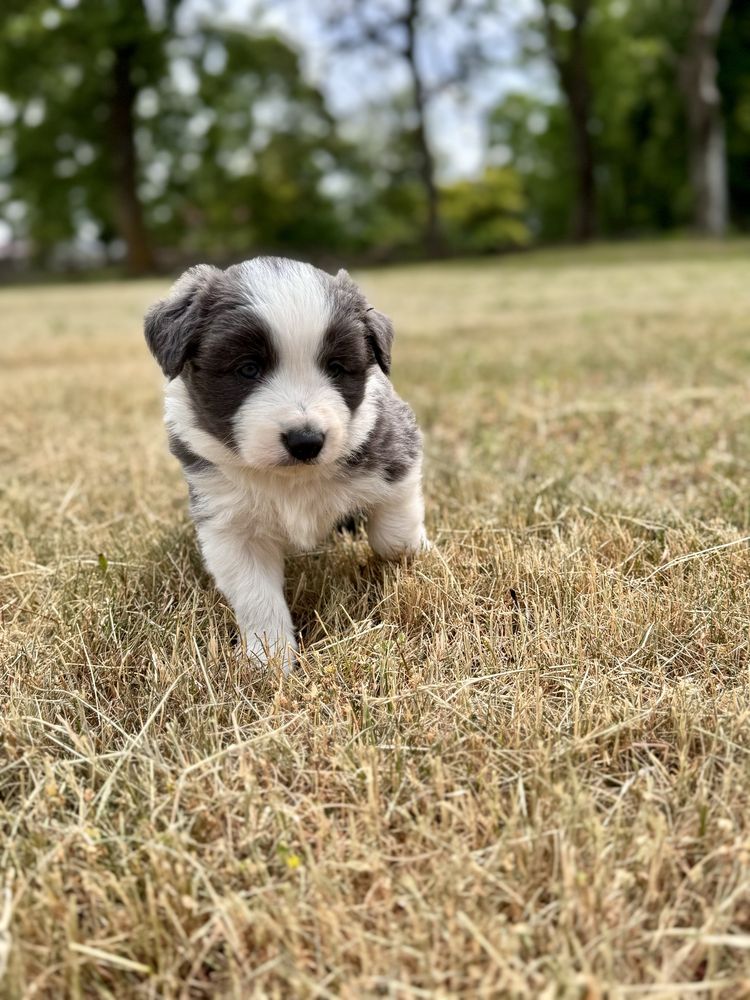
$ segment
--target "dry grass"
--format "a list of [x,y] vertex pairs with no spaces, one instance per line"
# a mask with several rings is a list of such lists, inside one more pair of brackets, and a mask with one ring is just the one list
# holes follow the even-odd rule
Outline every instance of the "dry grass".
[[723,249],[677,245],[382,271],[361,276],[374,297],[397,321],[396,381],[420,414],[428,442],[427,497],[435,553],[409,568],[378,566],[362,541],[340,540],[290,566],[289,595],[307,647],[299,675],[287,681],[241,671],[226,653],[233,620],[200,569],[178,468],[167,454],[160,422],[159,378],[141,342],[140,317],[161,284],[5,290],[0,296],[3,330],[0,352],[2,506],[0,514],[0,857],[8,892],[0,893],[0,958],[7,997],[737,997],[750,995],[750,515],[750,331],[746,245]]

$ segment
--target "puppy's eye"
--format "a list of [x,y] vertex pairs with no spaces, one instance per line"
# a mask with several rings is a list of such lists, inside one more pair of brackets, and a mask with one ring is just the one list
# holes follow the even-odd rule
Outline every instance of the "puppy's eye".
[[342,377],[348,373],[344,365],[338,361],[332,361],[327,364],[327,370],[328,374],[335,378]]
[[260,376],[261,372],[259,365],[253,362],[245,362],[236,369],[238,375],[244,379],[252,380],[256,379]]

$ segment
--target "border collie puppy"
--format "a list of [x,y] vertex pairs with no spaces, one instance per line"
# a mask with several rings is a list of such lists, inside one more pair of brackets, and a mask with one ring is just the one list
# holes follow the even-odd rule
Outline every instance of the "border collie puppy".
[[397,396],[388,378],[394,332],[390,320],[370,305],[345,270],[332,276],[308,264],[282,258],[260,257],[222,270],[202,264],[187,271],[145,317],[145,337],[168,382],[165,388],[165,419],[171,451],[181,462],[189,489],[191,510],[206,566],[235,612],[246,653],[261,662],[278,656],[286,670],[293,664],[297,643],[283,588],[284,553],[314,548],[341,520],[356,513],[366,515],[369,541],[376,554],[389,559],[414,554],[426,545],[421,478],[421,437],[412,410]]

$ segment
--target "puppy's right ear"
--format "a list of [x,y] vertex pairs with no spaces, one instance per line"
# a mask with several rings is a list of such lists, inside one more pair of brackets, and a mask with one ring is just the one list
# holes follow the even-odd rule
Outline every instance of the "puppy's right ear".
[[166,376],[171,380],[180,374],[186,362],[194,351],[201,333],[211,299],[211,287],[217,275],[222,274],[217,268],[207,265],[198,265],[185,272],[171,288],[168,296],[151,307],[145,318],[145,338],[149,348]]

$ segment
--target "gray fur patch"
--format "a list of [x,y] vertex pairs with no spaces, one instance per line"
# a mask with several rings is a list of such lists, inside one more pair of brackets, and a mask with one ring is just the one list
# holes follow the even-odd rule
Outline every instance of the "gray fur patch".
[[212,515],[204,510],[202,506],[203,497],[194,484],[187,476],[186,478],[188,489],[190,514],[196,525],[210,520]]
[[413,412],[409,406],[394,394],[385,404],[381,410],[371,433],[362,446],[345,459],[346,468],[356,470],[380,472],[388,482],[396,482],[403,478],[413,467],[421,452],[421,435]]
[[[217,296],[210,328],[204,334],[183,376],[198,424],[228,447],[235,448],[233,421],[236,412],[251,394],[259,389],[273,372],[278,362],[270,330],[246,302],[234,302],[229,294]],[[244,365],[251,366],[258,374],[252,378],[242,377]]]
[[195,454],[179,436],[172,432],[169,432],[168,437],[169,448],[171,453],[178,459],[186,471],[195,472],[203,472],[212,470],[214,467],[210,461]]
[[210,515],[202,509],[202,496],[192,476],[196,474],[209,473],[215,470],[215,466],[208,460],[195,454],[183,440],[174,431],[168,431],[168,439],[170,452],[178,459],[182,466],[188,488],[190,512],[193,519],[197,524],[210,519]]
[[324,335],[318,357],[318,365],[331,381],[351,411],[355,412],[364,398],[368,371],[373,362],[370,357],[361,323],[357,322],[357,317],[337,311]]

